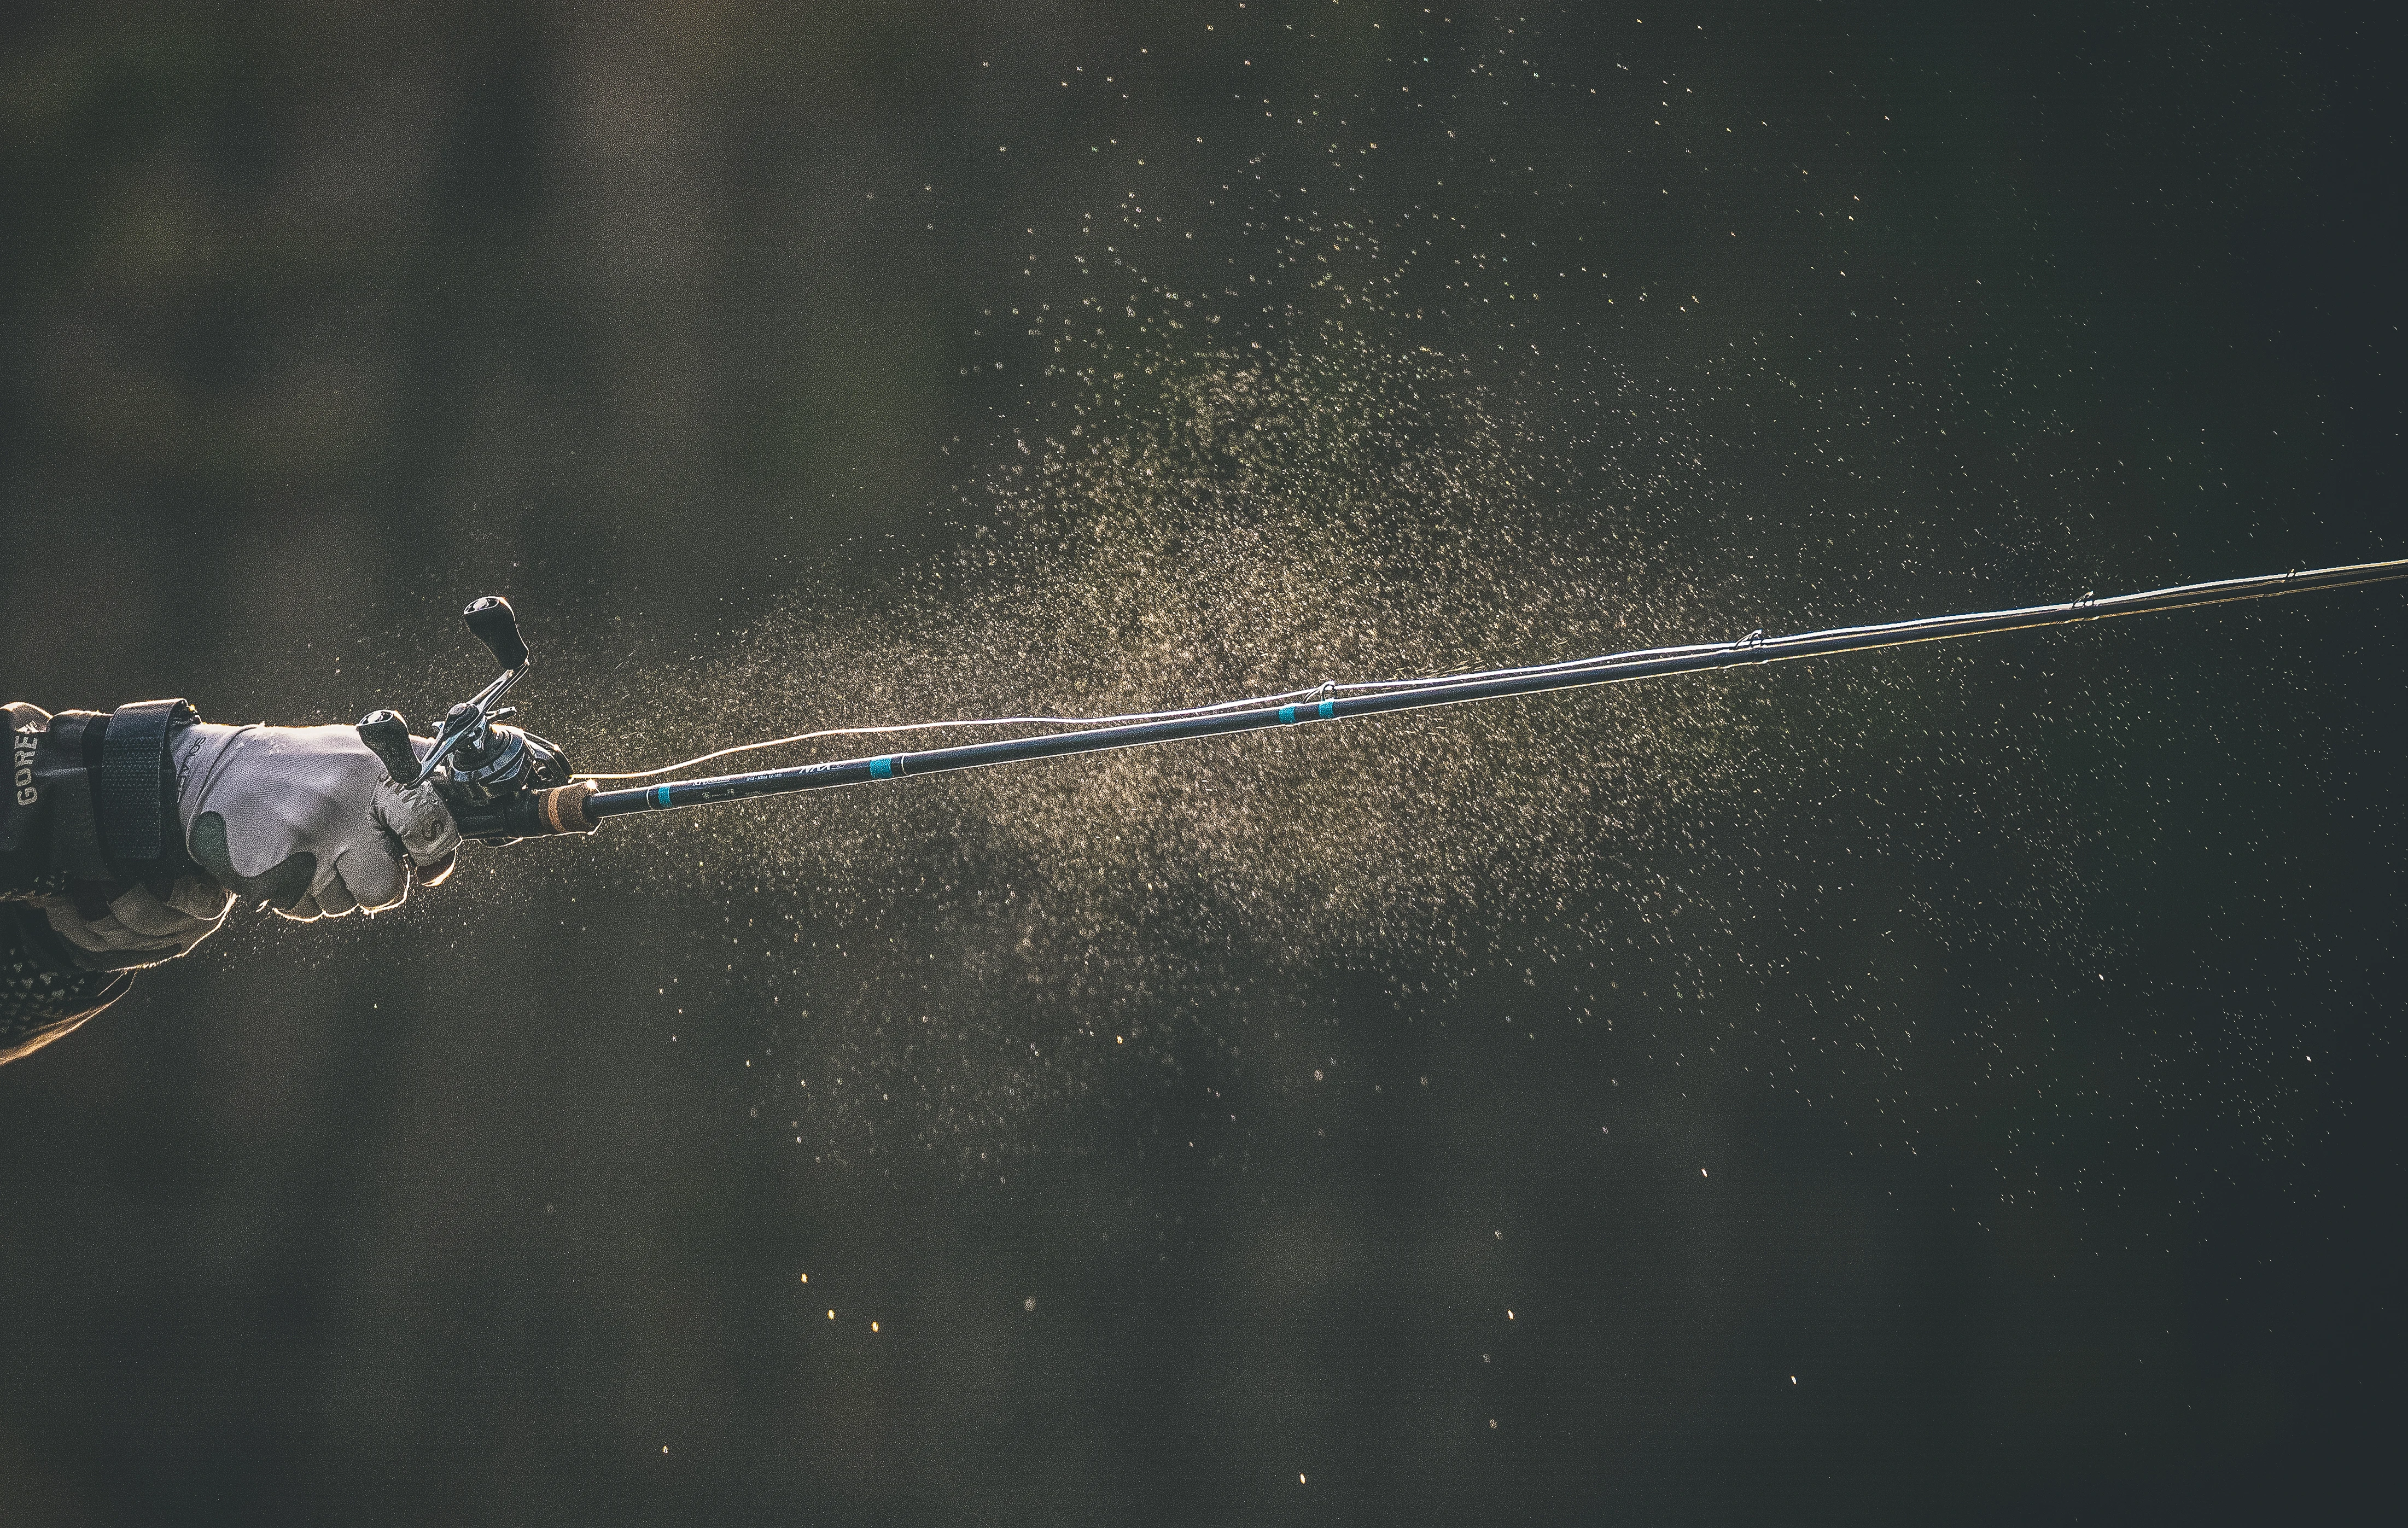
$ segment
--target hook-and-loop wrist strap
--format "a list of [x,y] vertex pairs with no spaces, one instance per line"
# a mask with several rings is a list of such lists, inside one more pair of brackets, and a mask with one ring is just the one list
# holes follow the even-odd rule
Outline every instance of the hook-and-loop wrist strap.
[[169,831],[176,819],[173,775],[167,764],[168,740],[173,726],[198,721],[197,712],[183,699],[144,701],[118,707],[109,717],[103,743],[99,781],[99,821],[108,856],[126,879],[181,868],[187,861],[179,833]]

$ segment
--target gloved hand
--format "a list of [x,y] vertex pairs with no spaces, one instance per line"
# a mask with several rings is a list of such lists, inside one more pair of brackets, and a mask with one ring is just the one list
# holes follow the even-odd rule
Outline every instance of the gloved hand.
[[[431,785],[403,790],[351,727],[332,725],[299,728],[194,724],[174,738],[179,817],[192,858],[235,893],[264,902],[283,916],[303,921],[388,908],[405,900],[414,864],[427,884],[441,879],[460,839],[455,825]],[[411,743],[423,759],[432,742],[413,737]]]

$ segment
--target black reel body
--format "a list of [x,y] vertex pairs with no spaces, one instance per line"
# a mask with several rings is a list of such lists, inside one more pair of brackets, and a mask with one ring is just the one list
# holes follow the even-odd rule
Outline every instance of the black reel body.
[[491,845],[508,844],[525,834],[511,830],[509,807],[538,791],[558,789],[568,785],[572,771],[564,751],[550,741],[513,726],[492,723],[471,734],[447,756],[430,778],[465,834]]

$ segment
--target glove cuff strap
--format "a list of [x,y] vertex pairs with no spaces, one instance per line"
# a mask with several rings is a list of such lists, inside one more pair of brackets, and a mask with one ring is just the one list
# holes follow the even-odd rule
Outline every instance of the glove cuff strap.
[[107,721],[96,783],[99,824],[107,853],[120,878],[130,881],[187,872],[191,865],[179,832],[168,831],[178,819],[168,744],[173,727],[198,721],[198,714],[186,699],[143,701],[117,708]]

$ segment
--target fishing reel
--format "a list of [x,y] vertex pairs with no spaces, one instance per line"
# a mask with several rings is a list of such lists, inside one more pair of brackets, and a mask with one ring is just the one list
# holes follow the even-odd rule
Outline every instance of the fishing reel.
[[391,709],[378,709],[357,723],[357,733],[400,787],[432,784],[464,835],[496,848],[533,836],[592,832],[596,822],[582,810],[595,787],[575,779],[564,750],[544,738],[504,723],[517,709],[498,703],[532,664],[508,600],[487,595],[467,606],[463,620],[505,671],[468,700],[452,707],[423,760],[414,752],[406,719]]

